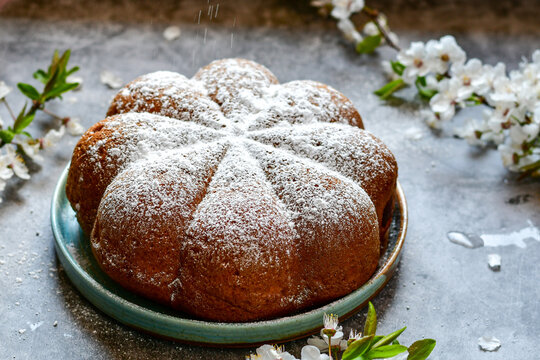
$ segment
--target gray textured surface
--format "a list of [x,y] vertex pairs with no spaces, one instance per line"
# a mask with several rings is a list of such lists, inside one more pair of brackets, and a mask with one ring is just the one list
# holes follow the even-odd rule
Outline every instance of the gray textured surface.
[[[525,249],[514,246],[469,249],[450,243],[445,232],[456,230],[479,233],[506,233],[528,226],[528,221],[540,226],[539,181],[517,181],[504,170],[495,150],[477,151],[446,132],[432,133],[417,117],[418,103],[399,106],[399,98],[388,104],[382,103],[370,93],[385,81],[378,63],[394,54],[388,48],[373,56],[358,57],[341,39],[337,32],[325,29],[245,28],[221,24],[208,27],[205,43],[204,36],[206,25],[182,24],[182,37],[171,44],[162,39],[163,24],[127,24],[89,20],[79,22],[0,17],[0,79],[12,84],[30,77],[33,69],[48,62],[53,49],[73,48],[73,64],[79,64],[84,82],[82,91],[66,96],[78,101],[51,104],[50,109],[62,114],[80,117],[86,128],[101,119],[114,92],[100,83],[98,73],[106,68],[128,81],[140,74],[156,70],[172,70],[191,75],[201,66],[216,58],[238,56],[256,60],[268,66],[280,80],[313,79],[327,83],[341,90],[356,104],[368,128],[388,144],[398,159],[400,176],[410,207],[409,231],[399,271],[374,302],[378,311],[381,332],[390,331],[407,324],[408,329],[402,337],[405,344],[426,336],[438,339],[433,359],[534,359],[540,334],[539,279],[540,242],[528,241]],[[57,263],[50,226],[49,212],[50,200],[56,180],[67,163],[76,140],[68,137],[48,154],[44,164],[32,166],[32,180],[27,182],[11,181],[5,192],[0,211],[0,359],[76,359],[99,358],[126,359],[243,359],[250,349],[229,350],[194,347],[157,339],[122,326],[100,313],[75,290]],[[470,54],[492,63],[501,59],[514,68],[521,57],[540,47],[540,39],[525,33],[506,34],[477,32],[459,34],[458,40]],[[478,349],[477,340],[483,334],[501,339],[502,347],[497,353],[484,353]],[[500,253],[503,263],[500,273],[489,270],[486,259],[489,253]],[[434,33],[403,30],[402,41],[433,38]],[[346,330],[363,324],[364,316],[363,311],[343,324]],[[421,140],[410,140],[403,134],[413,127],[422,130]],[[49,119],[41,116],[32,127],[36,132],[48,126]],[[297,356],[305,340],[285,344]],[[14,93],[8,98],[15,109],[21,105],[22,97]],[[524,194],[530,194],[528,202],[517,204],[509,200]],[[41,326],[32,331],[30,325],[41,322]],[[7,114],[0,107],[0,115],[6,120]]]

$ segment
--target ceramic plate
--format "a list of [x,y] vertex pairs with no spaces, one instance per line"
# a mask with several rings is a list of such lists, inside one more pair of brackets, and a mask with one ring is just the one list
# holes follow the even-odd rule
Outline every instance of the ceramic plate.
[[276,343],[303,337],[316,332],[321,328],[324,313],[335,313],[342,320],[354,314],[365,306],[384,286],[388,281],[398,264],[406,233],[407,221],[407,210],[405,198],[401,186],[397,184],[397,206],[395,211],[387,249],[381,258],[379,268],[369,281],[352,293],[324,306],[305,312],[273,320],[248,323],[220,323],[197,320],[128,292],[114,282],[100,269],[91,252],[88,239],[83,233],[64,192],[69,165],[62,174],[56,187],[52,202],[51,219],[57,254],[68,276],[78,290],[99,309],[113,318],[127,325],[155,335],[184,342],[216,346],[250,346],[262,343]]

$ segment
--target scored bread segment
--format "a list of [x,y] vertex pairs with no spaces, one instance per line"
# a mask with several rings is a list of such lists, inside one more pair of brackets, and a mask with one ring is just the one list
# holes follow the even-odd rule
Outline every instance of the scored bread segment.
[[392,211],[397,168],[393,155],[382,142],[364,130],[360,115],[345,96],[329,86],[312,81],[294,81],[280,85],[274,75],[262,65],[244,59],[226,59],[216,61],[203,68],[191,79],[173,72],[156,72],[139,77],[118,92],[108,112],[109,117],[90,128],[75,147],[67,180],[66,193],[84,232],[90,235],[94,253],[104,271],[125,288],[200,318],[226,322],[268,319],[324,303],[353,291],[372,275],[378,263],[381,239],[389,224],[387,215]]

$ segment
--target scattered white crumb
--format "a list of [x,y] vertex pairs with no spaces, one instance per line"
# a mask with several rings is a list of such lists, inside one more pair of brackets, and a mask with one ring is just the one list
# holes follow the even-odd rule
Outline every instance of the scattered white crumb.
[[500,271],[501,267],[501,256],[498,254],[489,254],[488,257],[488,264],[489,268],[493,271]]
[[20,305],[20,302],[15,302],[15,305],[18,306]]
[[55,320],[53,323],[53,327],[57,327],[58,323],[59,322]]
[[78,98],[76,97],[72,97],[74,96],[67,98],[66,101],[71,104],[77,103],[78,102]]
[[26,329],[20,329],[18,330],[19,334],[24,334],[26,331]]
[[492,352],[493,351],[497,351],[501,346],[501,342],[497,338],[489,336],[483,336],[478,339],[478,344],[481,350],[486,351]]
[[15,279],[17,283],[22,283],[23,279],[22,281],[22,278],[18,277],[15,278],[17,279]]
[[420,140],[423,136],[424,134],[422,129],[417,127],[409,127],[405,132],[405,136],[407,139],[414,140]]
[[180,37],[181,33],[181,31],[179,27],[175,26],[170,26],[166,28],[163,33],[163,37],[168,41],[172,41],[175,40]]
[[123,86],[123,80],[118,76],[107,70],[103,70],[100,75],[100,81],[107,86],[112,89],[117,89]]

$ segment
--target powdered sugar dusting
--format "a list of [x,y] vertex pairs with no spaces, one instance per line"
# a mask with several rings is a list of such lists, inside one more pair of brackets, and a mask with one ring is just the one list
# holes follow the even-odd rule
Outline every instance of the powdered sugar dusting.
[[294,230],[290,213],[276,196],[270,185],[266,181],[264,174],[255,160],[251,158],[242,145],[237,142],[232,144],[225,157],[219,166],[210,184],[205,197],[200,204],[186,233],[190,237],[182,246],[191,246],[190,241],[209,241],[205,246],[215,248],[214,261],[222,266],[231,265],[221,260],[225,253],[231,251],[242,255],[243,261],[236,266],[241,270],[245,267],[252,266],[253,262],[279,266],[282,257],[288,253],[293,240],[297,237]]
[[200,82],[189,79],[178,73],[163,71],[160,71],[144,75],[131,82],[116,95],[107,115],[130,112],[150,112],[181,120],[195,122],[213,128],[218,129],[226,125],[227,121],[220,110],[219,106],[208,97],[206,89]]
[[115,117],[104,123],[100,131],[108,131],[108,136],[92,145],[88,151],[89,159],[95,169],[99,169],[102,163],[101,155],[106,154],[105,163],[122,168],[124,164],[129,164],[151,154],[156,151],[161,151],[169,149],[175,150],[195,143],[214,141],[224,135],[211,129],[188,122],[180,122],[174,119],[146,113],[126,113]]
[[[163,290],[167,293],[157,300],[175,302],[190,293],[191,303],[204,308],[205,295],[250,313],[253,299],[240,294],[245,290],[264,299],[267,309],[297,309],[310,303],[321,285],[312,286],[290,276],[311,277],[317,264],[299,264],[310,260],[299,258],[300,249],[310,242],[318,242],[324,232],[340,235],[325,244],[310,244],[324,252],[338,251],[352,240],[350,234],[366,231],[365,239],[372,239],[378,228],[374,205],[362,187],[396,173],[395,161],[389,150],[375,137],[359,128],[361,121],[350,101],[334,89],[312,81],[296,81],[279,85],[276,78],[264,67],[246,60],[230,59],[212,63],[198,72],[192,79],[170,72],[158,72],[142,76],[119,91],[108,114],[119,114],[103,122],[101,128],[85,135],[89,144],[80,168],[93,168],[90,174],[103,180],[111,171],[99,208],[77,207],[78,212],[97,213],[91,242],[104,267],[120,272],[120,278],[146,289]],[[217,273],[229,274],[219,280],[219,285],[208,289],[206,282]],[[260,274],[260,284],[253,284],[253,274]],[[268,286],[272,287],[277,299],[268,296]],[[80,184],[92,181],[81,176]]]
[[260,161],[260,165],[266,173],[269,180],[275,188],[278,195],[291,211],[294,223],[301,228],[313,228],[315,223],[317,226],[337,228],[341,231],[350,231],[354,229],[345,229],[350,223],[346,219],[359,212],[363,213],[373,211],[373,204],[363,189],[355,182],[334,171],[330,170],[323,165],[317,163],[271,147],[253,143],[246,144],[251,153]]
[[375,182],[380,183],[379,179],[396,170],[395,162],[389,149],[380,141],[367,131],[339,124],[331,124],[318,123],[306,125],[300,125],[289,128],[278,127],[249,133],[250,138],[275,147],[289,151],[300,157],[305,157],[323,164],[329,168],[353,180],[362,186]]

